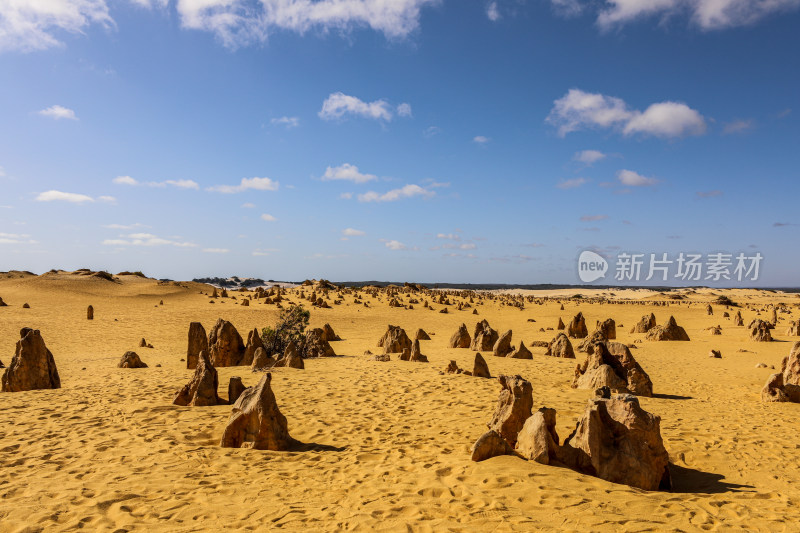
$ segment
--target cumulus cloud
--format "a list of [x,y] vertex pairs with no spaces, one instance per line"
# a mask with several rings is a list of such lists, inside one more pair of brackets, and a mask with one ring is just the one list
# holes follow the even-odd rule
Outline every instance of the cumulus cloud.
[[285,117],[272,118],[270,122],[273,125],[279,125],[284,126],[288,129],[298,127],[299,125],[299,117],[291,117],[283,116]]
[[349,181],[356,183],[363,183],[377,179],[376,175],[369,174],[360,172],[357,166],[346,163],[337,167],[327,167],[326,170],[321,179],[324,181],[340,180]]
[[575,153],[573,160],[577,161],[586,165],[590,166],[595,163],[604,159],[608,156],[601,151],[595,150],[584,150]]
[[391,250],[407,250],[408,248],[406,245],[396,240],[389,240],[384,243],[387,248]]
[[199,190],[199,184],[195,181],[186,179],[174,180],[166,180],[162,182],[157,182],[153,181],[147,182],[140,182],[130,176],[118,176],[112,180],[113,183],[122,185],[133,186],[145,186],[162,188],[168,186],[173,186],[177,188]]
[[472,141],[478,144],[485,144],[489,142],[491,140],[488,137],[479,135],[480,136],[475,136]]
[[558,135],[563,137],[572,132],[584,129],[612,129],[626,135],[640,134],[668,138],[682,137],[689,135],[700,135],[706,132],[706,121],[700,113],[683,103],[675,102],[663,102],[650,105],[645,111],[631,110],[622,99],[594,93],[588,93],[578,89],[570,89],[564,96],[556,101],[546,121],[557,128]]
[[273,180],[267,177],[255,177],[251,178],[243,178],[239,185],[219,185],[207,188],[206,190],[213,192],[217,192],[227,194],[231,194],[243,192],[249,190],[272,191],[278,190],[279,186],[279,182]]
[[382,194],[374,191],[370,191],[366,193],[358,195],[359,202],[389,202],[412,197],[420,196],[424,198],[429,198],[434,196],[435,192],[415,184],[410,184],[398,189],[394,189]]
[[261,220],[263,220],[268,222],[272,222],[277,221],[277,218],[270,214],[265,213],[260,216]]
[[38,194],[35,200],[41,202],[63,201],[66,202],[79,204],[84,203],[92,203],[98,201],[108,203],[115,203],[116,199],[111,196],[100,196],[96,199],[84,194],[64,192],[56,190],[50,190]]
[[107,239],[102,242],[102,245],[123,247],[128,246],[139,246],[143,247],[164,246],[173,246],[183,248],[197,247],[194,243],[164,238],[148,233],[131,233],[133,234],[122,235],[116,239]]
[[[65,119],[72,120],[78,120],[74,110],[58,105],[54,105],[52,106],[38,111],[39,115],[57,120]],[[0,35],[2,35],[1,30]]]
[[330,120],[341,119],[346,115],[353,115],[378,120],[391,121],[393,117],[392,107],[384,100],[378,100],[367,103],[356,97],[345,94],[341,92],[337,92],[329,95],[323,103],[322,108],[317,115],[324,120]]
[[563,180],[557,184],[557,187],[561,189],[571,189],[579,187],[589,182],[589,180],[585,178],[580,177],[571,179]]
[[655,185],[660,181],[655,178],[643,176],[634,171],[622,169],[618,172],[617,176],[620,183],[626,186],[638,187],[645,186],[651,186]]
[[353,228],[347,228],[342,231],[342,235],[348,237],[363,236],[366,234],[364,231],[355,229]]

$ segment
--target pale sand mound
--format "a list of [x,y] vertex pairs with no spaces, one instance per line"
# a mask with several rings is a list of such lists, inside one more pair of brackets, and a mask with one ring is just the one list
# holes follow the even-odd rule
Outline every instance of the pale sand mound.
[[[474,326],[473,310],[456,311],[460,298],[450,295],[451,312],[443,315],[415,304],[414,310],[388,307],[386,295],[359,297],[370,306],[355,305],[351,294],[344,295],[344,304],[312,310],[312,328],[329,323],[344,340],[334,344],[338,357],[305,360],[306,370],[275,369],[271,384],[292,436],[305,444],[286,453],[219,448],[231,405],[184,409],[170,405],[175,392],[192,377],[185,363],[189,322],[200,321],[208,332],[219,317],[232,322],[241,333],[265,326],[278,311],[256,299],[248,308],[220,299],[210,306],[205,284],[164,285],[136,276],[120,276],[120,283],[62,273],[41,277],[0,276],[0,295],[11,306],[0,308],[0,358],[8,365],[21,327],[39,328],[57,362],[62,389],[0,394],[0,530],[166,531],[277,529],[292,531],[520,531],[553,530],[610,531],[732,529],[791,531],[800,519],[800,470],[786,466],[800,463],[796,428],[799,405],[761,403],[760,390],[773,370],[753,368],[760,361],[778,368],[790,345],[785,342],[752,344],[745,329],[725,320],[723,336],[701,335],[702,330],[718,323],[724,307],[715,304],[715,316],[706,316],[705,305],[716,297],[700,290],[686,296],[694,305],[601,305],[569,300],[527,306],[531,312],[476,299],[481,319],[528,342],[552,340],[553,332],[536,327],[582,311],[589,325],[609,317],[629,326],[653,311],[660,324],[672,314],[693,340],[680,343],[641,343],[633,353],[653,380],[656,398],[639,398],[643,408],[661,417],[661,433],[673,464],[674,493],[649,493],[566,470],[506,456],[474,464],[468,452],[493,414],[500,387],[497,380],[438,374],[453,359],[463,368],[473,367],[475,351],[447,348],[449,337],[463,323]],[[558,410],[558,428],[573,428],[593,391],[570,389],[575,361],[546,357],[538,350],[532,360],[490,358],[492,374],[522,375],[534,388],[534,411],[545,405]],[[412,365],[397,359],[379,364],[362,355],[385,331],[389,323],[413,332],[422,326],[432,337],[423,346],[431,365]],[[156,347],[148,351],[146,372],[115,368],[121,353],[135,349],[142,335]],[[799,301],[793,296],[746,291],[725,291],[742,305]],[[220,396],[233,375],[252,387],[262,375],[243,367],[219,368]],[[619,327],[617,341],[628,344],[645,336]],[[656,297],[650,292],[618,291],[624,298]],[[727,355],[721,360],[706,357],[712,347]],[[298,300],[291,290],[284,292],[282,305]],[[757,315],[745,306],[742,311],[746,324]],[[783,325],[772,332],[777,341],[785,341]],[[86,308],[95,307],[95,319],[86,321]],[[800,316],[795,307],[785,320]],[[586,298],[602,292],[581,291]]]

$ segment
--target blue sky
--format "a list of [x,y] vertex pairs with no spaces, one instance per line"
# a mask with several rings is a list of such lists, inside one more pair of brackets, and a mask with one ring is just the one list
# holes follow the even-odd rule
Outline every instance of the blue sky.
[[295,280],[309,278],[515,283],[577,283],[576,260],[581,250],[595,249],[612,261],[620,253],[762,253],[761,277],[753,285],[798,286],[800,223],[797,211],[800,130],[800,0],[614,0],[499,0],[492,2],[413,0],[218,0],[142,1],[72,0],[30,2],[0,1],[0,270],[92,267],[114,271],[140,269],[153,276],[181,279],[207,275],[238,275]]

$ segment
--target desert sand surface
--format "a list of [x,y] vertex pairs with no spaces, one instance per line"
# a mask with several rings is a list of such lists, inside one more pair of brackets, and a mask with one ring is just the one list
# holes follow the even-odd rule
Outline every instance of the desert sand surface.
[[[797,295],[753,290],[682,290],[687,300],[673,301],[654,291],[581,290],[584,299],[526,303],[523,310],[492,300],[476,301],[477,314],[450,306],[447,315],[415,305],[413,310],[388,306],[387,298],[361,297],[370,307],[355,304],[350,293],[340,305],[311,310],[311,327],[329,323],[343,340],[331,343],[339,357],[305,360],[305,370],[273,369],[272,388],[292,436],[305,444],[289,453],[221,448],[218,444],[232,407],[179,407],[172,405],[174,393],[192,377],[185,363],[189,322],[200,321],[208,331],[219,317],[231,321],[242,335],[275,322],[279,310],[256,300],[248,307],[240,305],[243,292],[210,302],[207,285],[165,283],[135,276],[120,276],[117,282],[67,273],[34,274],[0,274],[0,296],[9,306],[0,308],[0,360],[9,366],[22,327],[39,329],[58,366],[63,388],[0,394],[0,531],[201,531],[212,530],[361,531],[720,531],[797,531],[800,520],[800,478],[799,403],[762,403],[759,391],[797,339],[784,336],[788,320],[800,317]],[[645,337],[629,330],[645,314],[654,313],[660,325],[672,314],[691,337],[691,342],[640,342],[632,352],[653,381],[655,397],[639,399],[643,408],[661,417],[661,432],[672,464],[673,492],[649,492],[507,455],[472,463],[469,450],[492,416],[500,389],[498,380],[439,374],[451,359],[470,369],[476,352],[446,347],[451,334],[464,322],[470,331],[483,318],[499,331],[513,330],[514,342],[551,341],[559,317],[567,322],[580,310],[592,332],[596,320],[616,319],[618,341],[628,344]],[[518,373],[533,384],[534,407],[557,408],[559,435],[571,432],[593,392],[570,388],[576,361],[544,356],[544,348],[532,348],[533,360],[497,358],[483,352],[493,376]],[[374,362],[364,352],[381,352],[375,345],[389,324],[402,326],[410,335],[423,327],[433,338],[420,344],[431,363]],[[707,316],[705,305],[723,293],[741,304],[745,325],[760,312],[766,319],[774,304],[785,303],[790,312],[780,313],[774,342],[756,343],[714,304],[714,316]],[[221,397],[231,376],[241,376],[246,386],[256,385],[261,375],[245,367],[218,368]],[[116,369],[122,353],[134,349],[150,368]],[[520,294],[567,298],[574,290]],[[584,300],[602,296],[627,302],[619,305]],[[711,336],[705,328],[721,325],[722,336]],[[289,290],[285,299],[308,305]],[[710,349],[721,350],[722,359],[708,358]],[[94,320],[86,320],[87,305],[94,306]],[[137,347],[143,336],[154,348]]]

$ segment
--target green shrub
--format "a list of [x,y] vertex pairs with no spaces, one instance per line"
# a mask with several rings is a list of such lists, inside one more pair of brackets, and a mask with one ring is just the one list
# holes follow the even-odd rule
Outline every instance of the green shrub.
[[294,305],[290,307],[282,309],[280,313],[277,321],[273,327],[266,327],[262,329],[262,340],[268,355],[277,354],[283,354],[287,346],[293,341],[300,347],[303,346],[305,329],[308,325],[310,317],[310,311],[305,309],[300,305]]

